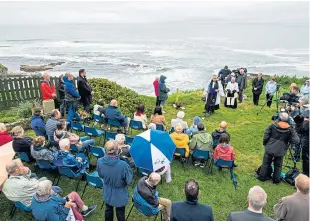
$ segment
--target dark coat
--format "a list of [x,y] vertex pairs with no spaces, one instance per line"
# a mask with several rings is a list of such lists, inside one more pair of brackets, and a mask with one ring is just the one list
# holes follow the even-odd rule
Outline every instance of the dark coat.
[[229,69],[224,69],[226,68],[222,69],[221,69],[218,74],[218,77],[222,80],[220,81],[224,82],[225,78],[226,77],[231,74],[231,70]]
[[255,213],[251,211],[247,210],[243,210],[245,211],[231,212],[227,218],[227,221],[276,221],[272,219],[271,218],[267,217],[266,217],[262,214],[264,213]]
[[60,100],[58,101],[63,101],[65,97],[64,83],[63,79],[59,78],[57,85],[57,98]]
[[171,89],[167,88],[165,83],[166,77],[162,75],[160,76],[159,87],[159,100],[162,101],[166,101],[168,98],[168,94],[170,90]]
[[108,107],[104,109],[104,112],[103,112],[106,118],[112,120],[116,120],[120,122],[121,124],[123,123],[127,123],[127,119],[126,118],[117,107],[109,105]]
[[283,157],[288,149],[289,147],[289,143],[297,145],[301,142],[294,128],[291,127],[287,122],[283,122],[279,121],[274,123],[267,128],[264,134],[263,143],[264,147],[265,145],[265,150],[267,154],[272,155],[278,157]]
[[108,154],[101,158],[97,162],[97,171],[100,178],[104,180],[103,191],[103,201],[111,206],[116,207],[122,207],[128,204],[129,197],[128,186],[131,182],[133,178],[133,174],[128,164],[124,161],[120,160],[119,155],[112,155]]
[[173,221],[214,221],[214,219],[213,212],[211,207],[207,205],[200,204],[196,201],[187,201],[183,202],[176,202],[172,204],[170,220]]
[[79,76],[77,79],[78,89],[79,93],[81,97],[81,101],[85,107],[91,104],[92,102],[92,93],[91,95],[92,89],[87,80],[86,77]]
[[[261,94],[263,89],[264,84],[264,80],[262,77],[259,81],[258,78],[255,78],[252,83],[252,91],[253,93],[259,95],[257,94]],[[254,88],[257,88],[257,90],[254,90]]]
[[246,89],[247,85],[247,78],[246,74],[241,75],[240,73],[237,77],[236,82],[238,83],[239,91],[242,91]]
[[28,137],[19,138],[15,137],[13,139],[13,150],[16,152],[23,152],[27,153],[28,156],[32,158],[30,152],[31,152],[32,138]]
[[44,120],[42,116],[38,116],[34,115],[32,118],[31,123],[31,127],[34,131],[36,135],[37,136],[41,136],[46,137],[46,126],[44,122]]
[[156,195],[156,187],[152,187],[148,185],[145,181],[147,178],[148,177],[143,177],[138,181],[137,186],[137,190],[140,196],[150,205],[154,207],[158,207],[159,203],[158,198]]
[[71,81],[66,77],[63,78],[64,80],[65,98],[65,101],[69,102],[73,102],[78,100],[79,98],[80,100],[80,96],[76,89],[76,88],[73,81]]
[[302,124],[300,129],[301,135],[301,145],[302,149],[308,150],[309,153],[309,120],[305,120]]

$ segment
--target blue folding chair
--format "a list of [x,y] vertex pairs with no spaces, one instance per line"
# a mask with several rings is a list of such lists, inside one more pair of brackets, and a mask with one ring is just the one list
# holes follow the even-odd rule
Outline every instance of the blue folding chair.
[[101,130],[97,129],[93,127],[85,126],[84,129],[85,133],[91,137],[100,137],[99,144],[101,140],[101,139],[105,132]]
[[[12,208],[10,212],[10,219],[12,219],[15,213],[17,208],[25,212],[30,213],[32,211],[31,207],[28,207],[23,204],[20,202],[14,202],[12,206]],[[32,217],[32,214],[31,215]]]
[[175,131],[174,127],[171,127],[170,132],[169,130],[169,134],[171,134]]
[[105,142],[111,140],[115,140],[115,138],[117,134],[116,132],[112,132],[106,131],[105,134]]
[[86,172],[85,174],[86,178],[86,182],[85,186],[83,190],[82,196],[82,198],[84,194],[87,186],[89,185],[95,188],[102,188],[103,186],[103,181],[99,176],[97,171],[94,172],[90,174]]
[[[49,162],[50,161],[44,160],[36,160],[36,164],[41,170],[45,170],[53,172],[53,170],[54,172],[56,168],[57,170],[57,167]],[[56,174],[55,174],[53,182],[54,182],[56,178]]]
[[32,159],[31,160],[26,152],[16,152],[16,153],[21,160],[25,162],[29,163],[33,160]]
[[134,138],[134,137],[125,136],[125,140],[126,144],[131,146],[133,142]]
[[81,146],[81,148],[76,146],[75,144],[71,144],[70,147],[70,151],[78,153],[80,152],[84,152],[84,150]]
[[135,130],[144,130],[143,126],[141,121],[130,120],[129,127],[131,130],[131,134],[132,136],[132,132],[133,128]]
[[[233,167],[234,161],[228,161],[220,159],[216,160],[213,159],[213,164],[211,165],[215,164],[218,168],[223,169],[228,169],[230,173],[233,184],[235,188],[236,189],[238,185],[237,182],[235,175],[233,171]],[[211,168],[211,174],[212,172],[212,166]]]
[[110,128],[110,130],[114,127],[116,127],[118,130],[121,126],[121,125],[119,121],[115,120],[108,119],[108,124]]
[[[75,192],[79,191],[78,190],[79,184],[83,176],[83,175],[79,173],[75,173],[71,168],[63,166],[59,166],[58,168],[59,174],[68,178],[75,179],[79,180],[78,181]],[[56,184],[57,186],[60,180],[61,176],[59,176]]]
[[71,130],[73,130],[79,132],[83,132],[84,130],[85,125],[81,124],[80,122],[72,121],[71,124]]
[[183,164],[188,163],[188,157],[185,157],[186,151],[186,149],[184,148],[176,148],[174,154],[175,157],[179,157],[180,159],[180,161],[182,165],[183,168],[184,166],[185,165]]
[[165,131],[164,126],[160,124],[156,124],[156,130]]
[[104,124],[106,122],[105,118],[95,114],[93,116],[94,122],[93,127],[96,122],[100,124]]
[[98,158],[100,158],[104,156],[105,155],[105,151],[104,148],[92,145],[89,145],[90,149],[89,152],[91,155],[92,157],[92,155]]
[[[206,166],[209,159],[210,159],[210,155],[209,151],[203,150],[195,149],[192,154],[191,156],[192,162],[193,163],[194,163],[194,159],[200,160],[204,160],[205,162],[204,161],[205,166]],[[210,167],[212,162],[211,161],[209,166]]]

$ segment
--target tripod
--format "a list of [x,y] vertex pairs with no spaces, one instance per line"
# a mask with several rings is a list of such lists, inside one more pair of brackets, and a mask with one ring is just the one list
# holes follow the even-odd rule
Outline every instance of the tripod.
[[[293,169],[296,169],[296,166],[297,162],[295,157],[292,151],[292,147],[290,147],[289,150],[289,157],[287,159],[285,167]],[[290,158],[293,162],[293,167],[290,167],[289,164],[289,160]]]
[[[276,96],[276,100],[273,101],[276,101],[276,112],[278,115],[279,111],[279,102],[280,86],[282,85],[278,84],[277,83],[276,89],[276,93],[275,91]],[[272,97],[269,97],[269,98],[257,113],[258,116],[259,114],[267,104],[268,102],[272,101]]]

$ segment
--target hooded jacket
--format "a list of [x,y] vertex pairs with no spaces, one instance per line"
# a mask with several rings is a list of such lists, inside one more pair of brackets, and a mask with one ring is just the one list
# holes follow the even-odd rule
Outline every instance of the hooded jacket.
[[220,131],[221,130],[216,130],[212,133],[213,143],[213,148],[215,148],[218,144],[219,139],[221,135],[222,134],[224,133],[228,135],[228,136],[230,140],[230,135],[226,130]]
[[9,135],[8,131],[4,131],[0,132],[0,146],[1,146],[13,140],[13,137]]
[[159,95],[159,81],[157,80],[156,79],[153,83],[155,95],[157,98]]
[[63,79],[59,78],[58,80],[57,87],[57,98],[60,100],[58,101],[62,101],[63,100],[65,96],[64,83]]
[[46,137],[46,125],[45,125],[43,117],[41,116],[34,115],[32,118],[31,123],[31,127],[34,131],[37,137],[38,136],[42,136]]
[[166,101],[168,98],[168,93],[170,90],[171,89],[167,88],[165,83],[166,77],[162,75],[160,76],[159,87],[159,100],[162,101]]
[[52,162],[54,158],[53,154],[54,153],[45,147],[37,146],[32,146],[31,149],[31,153],[32,157],[36,160],[43,160],[47,161]]
[[[68,167],[74,171],[75,173],[84,174],[86,170],[89,166],[88,161],[85,159],[83,159],[82,162],[78,161],[77,158],[79,155],[74,156],[69,152],[59,150],[54,153],[54,157],[53,164],[60,166]],[[85,158],[85,156],[83,157]]]
[[76,89],[76,88],[73,81],[71,81],[66,77],[62,78],[64,79],[65,98],[66,101],[71,102],[75,101],[80,98],[80,96]]
[[80,75],[77,79],[78,91],[81,97],[81,102],[82,102],[84,106],[90,105],[92,102],[92,94],[91,96],[92,89],[86,78],[87,77],[83,77]]
[[121,123],[121,124],[125,124],[126,123],[127,125],[127,120],[125,116],[123,115],[122,114],[119,108],[114,106],[109,105],[106,109],[105,107],[104,113],[105,117],[111,120],[115,120]]
[[195,134],[194,134],[192,139],[189,145],[189,147],[192,151],[193,150],[197,148],[198,150],[207,151],[213,152],[213,141],[212,136],[205,131],[200,131]]
[[223,160],[230,161],[235,160],[235,153],[233,147],[229,145],[220,144],[215,148],[213,156],[215,160],[221,159]]
[[265,145],[265,150],[267,154],[272,155],[278,157],[283,157],[288,149],[289,145],[289,143],[297,145],[301,142],[294,128],[291,127],[287,122],[279,121],[270,125],[266,130],[264,134],[263,143],[264,147]]
[[133,178],[133,174],[128,164],[124,161],[120,160],[119,156],[114,154],[108,154],[101,158],[97,162],[97,171],[100,178],[104,180],[103,189],[103,201],[109,205],[115,207],[123,207],[127,205],[129,197],[128,186],[131,182]]
[[55,94],[56,94],[56,90],[55,87],[51,81],[47,82],[49,81],[42,80],[40,85],[42,96],[42,100],[49,100],[54,99],[52,95]]
[[176,148],[185,148],[185,157],[188,157],[189,155],[189,147],[188,142],[189,144],[189,138],[187,134],[174,132],[170,135],[172,139],[176,146]]
[[70,209],[65,207],[66,200],[63,198],[55,195],[51,195],[47,197],[49,198],[43,199],[39,197],[35,194],[32,199],[31,205],[32,213],[36,220],[53,221],[65,221],[68,215]]

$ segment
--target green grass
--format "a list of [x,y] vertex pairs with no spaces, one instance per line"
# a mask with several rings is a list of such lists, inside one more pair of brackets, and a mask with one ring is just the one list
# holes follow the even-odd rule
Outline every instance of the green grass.
[[[172,161],[172,177],[173,181],[169,184],[163,184],[158,187],[160,196],[171,199],[173,201],[183,201],[185,197],[183,192],[184,182],[190,178],[197,180],[200,186],[200,192],[199,202],[211,205],[215,216],[215,220],[220,221],[224,221],[231,211],[247,209],[247,194],[250,188],[255,185],[259,185],[264,188],[268,195],[268,203],[264,209],[264,213],[269,216],[273,216],[272,206],[280,199],[285,196],[292,194],[294,191],[293,187],[287,184],[274,185],[270,182],[261,182],[255,179],[254,175],[254,171],[261,163],[264,150],[262,143],[262,139],[264,131],[268,125],[272,123],[271,117],[275,112],[275,104],[274,102],[271,109],[265,107],[261,113],[257,115],[260,108],[252,105],[251,99],[252,99],[250,90],[245,91],[249,98],[241,105],[239,105],[237,110],[227,109],[221,105],[220,109],[213,115],[204,121],[208,132],[212,132],[217,128],[220,121],[224,120],[228,122],[228,130],[231,135],[231,145],[235,148],[236,154],[236,162],[239,166],[234,170],[238,181],[238,188],[235,190],[230,178],[229,172],[225,170],[220,172],[215,167],[212,174],[207,174],[200,168],[195,168],[192,166],[185,166],[184,170],[178,161]],[[201,100],[202,91],[194,91],[180,94],[179,100],[185,104],[185,119],[190,125],[194,116],[203,116],[204,104]],[[100,210],[102,199],[100,190],[88,187],[83,199],[87,205],[96,204],[100,207],[85,220],[104,220],[104,210]],[[2,214],[1,220],[9,220],[8,216],[11,204],[1,193],[0,198],[0,210]],[[177,111],[171,105],[177,95],[171,95],[165,109],[167,111],[166,118],[169,121],[176,116]],[[65,194],[75,189],[76,182],[62,177],[59,185],[64,191]],[[154,219],[144,217],[134,209],[129,220],[152,220]],[[30,216],[28,216],[23,212],[17,210],[16,214],[13,220],[30,220]],[[49,173],[40,171],[34,171],[40,176],[46,176],[52,179],[52,177]],[[79,193],[82,193],[85,181],[80,184]],[[262,106],[266,100],[262,94],[260,103]],[[28,135],[34,136],[33,132],[26,131]],[[130,202],[125,211],[128,212],[131,205]],[[129,189],[132,194],[133,186],[130,186]],[[289,170],[283,166],[283,170]],[[30,169],[34,170],[33,164]],[[283,164],[286,165],[286,159]]]

